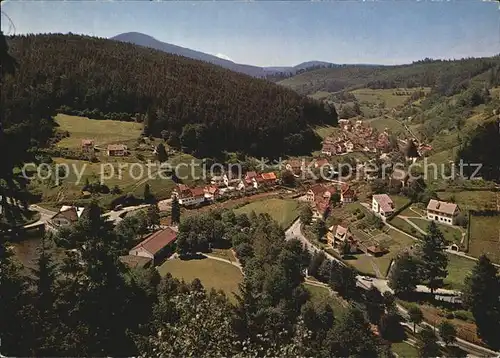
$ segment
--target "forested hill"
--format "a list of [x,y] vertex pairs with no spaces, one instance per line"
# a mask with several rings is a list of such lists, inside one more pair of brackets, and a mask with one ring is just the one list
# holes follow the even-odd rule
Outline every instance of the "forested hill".
[[129,44],[103,39],[74,35],[48,34],[10,37],[9,42],[11,55],[18,61],[20,70],[18,76],[6,78],[2,86],[2,102],[7,106],[18,98],[26,95],[26,89],[30,89],[31,95],[49,97],[52,107],[61,109],[65,112],[97,118],[101,117],[126,119],[137,118],[146,121],[146,135],[167,136],[173,142],[180,141],[180,145],[203,156],[210,156],[224,150],[245,152],[254,155],[271,157],[285,154],[297,154],[311,149],[320,142],[309,126],[323,123],[336,124],[337,115],[333,107],[299,95],[295,92],[267,81],[232,72],[214,65]]
[[319,91],[334,92],[361,87],[366,87],[374,89],[403,87],[407,88],[416,87],[432,87],[438,94],[449,96],[457,93],[466,88],[470,79],[482,74],[488,77],[500,77],[500,55],[488,58],[472,58],[457,60],[435,60],[427,59],[407,65],[391,66],[371,66],[345,65],[332,68],[324,68],[300,74],[280,82],[281,85],[295,90],[299,93],[309,95]]

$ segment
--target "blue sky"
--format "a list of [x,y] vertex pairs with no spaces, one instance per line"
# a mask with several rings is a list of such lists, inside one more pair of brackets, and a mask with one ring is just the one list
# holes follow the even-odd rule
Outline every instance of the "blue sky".
[[[8,34],[69,32],[109,37],[125,32],[134,31],[151,35],[159,40],[213,54],[223,54],[236,62],[264,66],[294,65],[309,60],[320,60],[338,63],[372,63],[395,64],[406,63],[427,57],[438,58],[457,58],[475,56],[488,56],[500,53],[500,9],[498,3],[472,0],[436,1],[423,0],[347,1],[343,0],[328,2],[286,1],[223,2],[213,1],[208,2],[90,1],[13,1],[2,3],[1,29]],[[14,28],[6,16],[12,20]]]

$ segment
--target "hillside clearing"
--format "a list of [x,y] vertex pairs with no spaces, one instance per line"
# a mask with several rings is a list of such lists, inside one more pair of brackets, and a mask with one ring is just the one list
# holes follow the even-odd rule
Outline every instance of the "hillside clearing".
[[184,280],[188,283],[192,282],[195,278],[199,279],[204,287],[208,290],[212,289],[224,291],[230,299],[234,299],[233,293],[237,293],[239,289],[238,285],[242,282],[242,275],[240,270],[236,267],[230,264],[212,259],[205,258],[203,259],[198,259],[184,260],[178,259],[166,260],[158,269],[159,273],[163,276],[168,272],[174,277]]
[[241,213],[249,214],[252,210],[257,214],[264,213],[268,214],[284,228],[288,228],[298,217],[300,209],[300,205],[296,200],[274,199],[269,199],[251,203],[235,210],[234,210],[236,214],[243,214]]
[[85,117],[72,116],[63,114],[58,114],[55,118],[56,123],[58,124],[61,131],[68,131],[70,136],[61,140],[56,146],[70,148],[80,148],[82,139],[93,139],[96,146],[112,143],[116,143],[138,138],[142,130],[142,124],[134,122],[128,122],[112,120],[98,120]]
[[482,254],[486,254],[493,262],[500,263],[500,215],[492,216],[485,216],[471,215],[470,220],[470,226],[469,249],[468,253],[472,256],[477,257],[481,256]]

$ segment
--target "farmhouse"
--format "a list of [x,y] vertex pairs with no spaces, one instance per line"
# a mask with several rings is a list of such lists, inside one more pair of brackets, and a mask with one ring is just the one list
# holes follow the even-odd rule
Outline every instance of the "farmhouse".
[[94,150],[94,141],[90,139],[83,139],[81,142],[81,147],[82,151],[87,152],[93,152]]
[[460,209],[457,204],[440,201],[431,199],[427,207],[427,218],[430,220],[434,220],[445,224],[452,225],[456,225],[456,219],[459,213],[460,213]]
[[262,180],[263,184],[270,186],[275,185],[277,181],[277,178],[274,172],[271,172],[267,173],[262,173],[260,176]]
[[341,193],[340,198],[342,203],[351,203],[355,201],[356,199],[356,194],[354,190],[349,186],[347,185],[343,185],[341,189]]
[[220,192],[218,187],[213,185],[209,186],[206,186],[204,189],[204,195],[205,199],[210,200],[208,201],[213,201],[217,200],[220,196]]
[[299,175],[305,168],[305,163],[301,160],[290,160],[285,166],[286,169],[296,175]]
[[175,241],[177,237],[177,233],[170,228],[167,228],[160,231],[158,231],[150,235],[143,241],[129,251],[129,255],[145,257],[151,259],[154,265],[156,265],[160,263],[162,259],[166,257],[172,250],[172,245]]
[[173,193],[178,199],[180,205],[189,206],[200,204],[205,201],[205,189],[200,187],[190,188],[186,186],[181,184],[177,188]]
[[327,235],[327,242],[331,247],[336,249],[343,250],[345,246],[346,241],[349,245],[348,247],[349,249],[349,253],[356,253],[358,250],[358,243],[356,239],[352,235],[349,231],[348,228],[340,225],[334,225],[329,228]]
[[388,252],[388,250],[382,247],[377,244],[377,245],[370,246],[366,248],[366,252],[372,255],[377,257],[382,255]]
[[330,208],[330,204],[329,199],[325,199],[325,198],[320,197],[315,199],[313,215],[318,218],[320,218],[324,220],[328,215]]
[[324,142],[322,146],[322,148],[321,153],[328,156],[332,156],[332,155],[336,154],[336,144],[334,143],[328,142]]
[[217,176],[213,176],[211,179],[211,183],[212,185],[221,186],[228,186],[229,182],[229,180],[226,174],[222,174],[224,175]]
[[306,194],[306,201],[311,202],[315,202],[316,200],[323,199],[330,201],[331,197],[332,194],[336,193],[336,189],[333,187],[326,187],[322,185],[318,184],[311,187]]
[[389,177],[389,185],[392,186],[397,186],[406,187],[409,182],[410,177],[407,171],[396,169],[392,172],[390,179]]
[[85,211],[85,208],[81,207],[69,206],[62,206],[59,212],[54,215],[48,222],[49,225],[57,229],[59,228],[68,227],[76,223]]
[[125,156],[127,153],[127,146],[122,144],[112,144],[107,146],[107,155],[110,156]]
[[372,202],[372,211],[376,214],[384,218],[386,218],[392,215],[394,211],[395,207],[393,202],[391,198],[386,194],[375,194],[377,195],[373,195]]

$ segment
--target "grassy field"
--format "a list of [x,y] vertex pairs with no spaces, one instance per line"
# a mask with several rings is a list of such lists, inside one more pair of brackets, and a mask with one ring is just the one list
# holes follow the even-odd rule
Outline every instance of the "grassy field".
[[230,298],[234,298],[233,293],[237,293],[239,289],[238,286],[242,279],[242,274],[238,268],[230,264],[207,258],[203,259],[183,260],[178,259],[168,260],[158,267],[158,271],[162,276],[169,272],[173,275],[172,276],[190,283],[194,278],[198,278],[206,289],[210,290],[212,288],[224,291]]
[[400,134],[406,133],[406,130],[398,120],[390,118],[380,117],[369,121],[369,124],[379,132],[383,132],[386,128],[391,132],[397,135]]
[[388,248],[389,252],[379,257],[374,257],[370,255],[362,254],[353,255],[353,259],[346,260],[346,263],[350,264],[357,270],[362,273],[374,275],[381,277],[385,277],[392,261],[402,250],[411,248],[415,241],[408,236],[392,229],[388,229],[385,233],[377,235],[370,240],[365,242],[365,246],[369,246],[377,243],[384,247]]
[[471,271],[475,264],[475,261],[455,255],[449,254],[448,256],[449,260],[447,269],[448,271],[448,275],[445,279],[444,282],[447,288],[461,290],[464,286],[464,281],[467,276]]
[[80,148],[82,139],[93,139],[96,145],[101,145],[120,142],[138,138],[142,130],[142,124],[133,122],[129,122],[108,120],[95,120],[84,117],[72,116],[62,114],[58,114],[55,118],[60,130],[70,132],[70,137],[62,139],[57,145],[60,147],[73,148]]
[[249,214],[252,210],[257,214],[264,213],[268,214],[284,228],[288,228],[297,218],[299,214],[300,208],[299,209],[300,204],[296,200],[274,199],[275,198],[253,202],[235,210],[236,215],[242,213]]
[[323,139],[331,135],[338,134],[342,131],[341,130],[339,127],[327,126],[321,126],[315,128],[315,132]]
[[397,343],[392,343],[391,348],[391,350],[395,353],[400,357],[405,358],[415,358],[419,356],[418,353],[418,349],[408,343],[404,342],[399,342]]
[[386,105],[383,107],[391,109],[401,105],[411,97],[408,95],[398,95],[394,94],[398,91],[401,92],[413,92],[409,90],[399,89],[373,89],[364,88],[351,91],[360,102],[366,102],[376,104],[384,103]]
[[440,200],[449,201],[453,201],[459,205],[462,209],[479,210],[496,210],[496,192],[490,191],[462,191],[458,192],[439,192],[437,193]]
[[312,285],[305,283],[305,287],[309,292],[311,296],[311,301],[318,305],[326,303],[326,304],[330,305],[336,316],[345,311],[346,309],[338,297],[332,296],[327,288]]
[[423,234],[406,221],[405,220],[398,217],[394,217],[390,222],[390,224],[405,232],[406,232],[418,238],[422,238]]
[[469,249],[469,253],[471,256],[478,257],[486,253],[490,259],[496,263],[500,263],[500,215],[488,217],[489,216],[479,216],[471,215],[470,226]]
[[[462,237],[462,233],[459,228],[450,226],[445,224],[436,223],[439,229],[443,234],[446,240],[452,243],[460,243]],[[428,227],[430,223],[429,220],[412,218],[408,220],[410,220],[423,230],[427,232]]]
[[403,196],[399,195],[390,195],[390,196],[393,201],[395,205],[395,209],[398,210],[405,205],[407,205],[408,204],[410,200],[407,198]]

